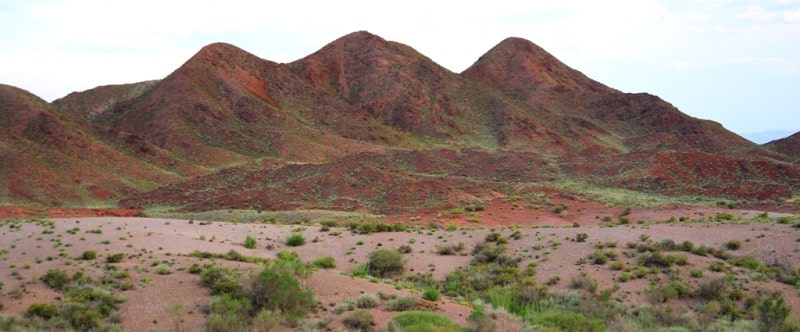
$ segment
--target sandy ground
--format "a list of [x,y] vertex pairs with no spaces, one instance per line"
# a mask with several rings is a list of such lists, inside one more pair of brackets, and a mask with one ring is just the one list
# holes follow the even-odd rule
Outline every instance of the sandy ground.
[[[626,303],[647,303],[647,298],[643,291],[649,286],[649,279],[635,279],[624,283],[615,282],[621,272],[610,269],[608,265],[578,264],[593,252],[597,243],[617,243],[613,249],[625,264],[635,265],[635,259],[624,256],[627,242],[641,242],[644,236],[654,243],[668,238],[678,243],[687,240],[699,245],[718,247],[731,240],[739,240],[743,246],[731,254],[738,256],[751,255],[769,263],[778,262],[794,267],[800,264],[797,248],[800,231],[786,224],[749,222],[637,223],[638,220],[658,221],[681,216],[700,219],[725,211],[747,219],[755,217],[760,211],[723,210],[677,206],[632,211],[629,217],[633,224],[601,228],[603,215],[618,216],[623,209],[588,203],[582,206],[573,202],[569,216],[557,215],[549,211],[535,211],[513,208],[508,204],[497,204],[479,214],[455,215],[398,216],[394,219],[420,224],[457,225],[457,230],[419,228],[415,231],[382,233],[364,235],[337,228],[324,232],[317,226],[242,224],[147,218],[102,217],[53,219],[53,225],[37,221],[5,221],[0,228],[0,247],[5,251],[0,257],[0,272],[2,313],[21,313],[33,302],[60,302],[59,294],[49,289],[39,278],[50,268],[62,268],[71,272],[80,269],[91,275],[102,277],[106,254],[124,253],[126,258],[118,264],[118,269],[130,271],[125,279],[134,285],[133,289],[119,292],[127,301],[120,306],[121,322],[126,330],[136,331],[184,329],[202,330],[205,320],[203,309],[211,294],[199,282],[199,277],[184,270],[193,263],[208,263],[185,255],[194,250],[223,253],[233,249],[245,255],[272,258],[281,250],[296,251],[305,262],[331,254],[337,265],[335,269],[318,271],[305,283],[314,293],[318,303],[311,316],[332,318],[331,327],[336,331],[340,317],[331,313],[334,306],[346,299],[354,300],[362,293],[383,293],[421,297],[419,293],[406,289],[398,290],[391,284],[346,276],[356,265],[367,262],[369,253],[377,249],[410,245],[414,250],[407,256],[406,274],[429,273],[439,280],[455,269],[468,265],[472,257],[468,252],[492,230],[507,236],[518,229],[523,237],[508,243],[508,252],[522,259],[521,268],[533,261],[538,263],[536,278],[542,285],[555,276],[561,280],[550,289],[570,289],[570,279],[586,271],[598,284],[600,289],[610,288],[616,283],[622,287],[614,297]],[[749,285],[744,291],[754,294],[759,288],[780,289],[793,308],[793,314],[800,315],[800,299],[795,288],[772,281],[756,281],[745,272],[736,272],[738,282]],[[677,271],[694,285],[723,276],[706,268],[715,258],[688,254],[690,263]],[[471,308],[444,297],[433,310],[465,326]],[[436,254],[437,246],[464,242],[465,255],[443,256]],[[292,232],[302,232],[308,241],[304,246],[288,247],[283,243]],[[381,326],[395,313],[386,311],[382,305],[372,311]],[[258,267],[252,264],[216,260],[217,263],[255,271]],[[257,238],[257,249],[245,249],[242,244],[248,234]],[[87,250],[96,250],[99,258],[89,261],[75,259]],[[691,269],[704,269],[703,278],[688,278]],[[182,305],[182,312],[177,315],[166,310],[178,303]],[[574,242],[577,233],[587,233],[587,242]],[[170,274],[156,274],[158,267],[166,268]],[[570,227],[577,222],[581,227]]]

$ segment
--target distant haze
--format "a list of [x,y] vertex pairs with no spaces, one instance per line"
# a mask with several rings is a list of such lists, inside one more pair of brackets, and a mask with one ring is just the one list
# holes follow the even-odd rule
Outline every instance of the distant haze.
[[800,132],[800,129],[793,131],[780,130],[749,133],[742,134],[742,136],[758,144],[764,144],[769,142],[775,140],[787,137],[797,132]]

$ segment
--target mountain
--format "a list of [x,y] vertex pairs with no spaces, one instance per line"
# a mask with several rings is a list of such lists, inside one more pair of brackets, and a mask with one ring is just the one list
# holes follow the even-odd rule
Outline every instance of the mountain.
[[780,153],[789,157],[798,162],[800,162],[800,131],[790,136],[780,139],[774,140],[769,142],[764,145],[767,149]]
[[4,129],[0,135],[0,159],[2,163],[2,186],[0,192],[3,202],[15,204],[36,203],[50,205],[79,202],[98,202],[116,198],[154,188],[162,184],[176,182],[179,178],[141,161],[135,156],[123,152],[97,138],[91,124],[67,112],[58,109],[26,91],[6,85],[0,85],[0,121]]
[[[39,100],[33,104],[63,118],[63,127],[80,132],[116,156],[133,158],[130,167],[159,171],[165,178],[151,181],[162,188],[150,191],[135,186],[107,195],[127,207],[170,205],[192,210],[231,208],[285,209],[335,209],[389,213],[439,208],[458,201],[484,198],[533,184],[570,180],[669,194],[694,194],[765,199],[789,195],[800,187],[799,166],[783,152],[763,148],[710,121],[692,118],[654,95],[624,93],[590,79],[529,41],[515,37],[503,40],[462,73],[453,73],[408,46],[362,31],[343,36],[302,59],[284,64],[262,59],[230,44],[217,43],[206,46],[167,77],[157,81],[103,87],[72,94],[49,104]],[[15,140],[10,149],[19,149]]]

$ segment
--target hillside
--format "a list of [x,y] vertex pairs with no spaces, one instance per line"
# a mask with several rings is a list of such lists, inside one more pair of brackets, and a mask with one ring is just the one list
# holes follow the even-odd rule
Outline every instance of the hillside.
[[769,142],[763,145],[768,149],[780,153],[800,163],[800,132],[799,132],[784,138],[779,139]]
[[0,120],[4,129],[0,135],[0,159],[2,163],[2,184],[0,196],[5,204],[22,204],[33,203],[58,206],[65,203],[82,202],[86,203],[101,202],[154,188],[162,184],[175,182],[181,179],[163,171],[98,139],[91,124],[58,109],[26,91],[6,85],[0,85]]
[[[83,137],[86,145],[104,152],[101,165],[66,167],[58,185],[78,189],[73,177],[80,172],[101,180],[102,197],[126,207],[177,206],[193,211],[228,208],[287,209],[327,209],[392,213],[441,208],[470,201],[523,192],[535,184],[575,181],[673,195],[691,194],[759,199],[790,196],[800,188],[800,170],[794,158],[779,150],[763,148],[710,121],[692,118],[654,95],[624,93],[590,79],[526,39],[514,38],[503,40],[462,73],[452,73],[410,47],[363,31],[345,35],[300,60],[285,64],[265,60],[229,44],[217,43],[206,46],[170,75],[158,81],[102,87],[69,95],[50,104],[40,100],[11,104],[3,109],[25,110],[35,106],[37,114],[58,114],[58,125],[68,130],[56,138]],[[41,156],[58,156],[71,144],[39,145]],[[6,151],[26,151],[29,141],[4,140]],[[5,184],[7,201],[42,201],[10,191]],[[9,123],[29,123],[31,112],[18,112]],[[71,195],[51,203],[85,202],[86,195]],[[34,169],[28,174],[17,174],[24,182],[46,172]],[[130,185],[143,180],[148,185]]]

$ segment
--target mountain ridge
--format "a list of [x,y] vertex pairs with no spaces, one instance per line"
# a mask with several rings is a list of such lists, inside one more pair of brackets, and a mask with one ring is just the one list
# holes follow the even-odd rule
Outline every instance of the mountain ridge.
[[[521,184],[566,179],[673,195],[693,194],[764,199],[789,196],[800,187],[798,166],[784,150],[763,148],[731,132],[715,122],[690,117],[655,95],[623,93],[596,81],[571,68],[529,40],[513,37],[504,39],[461,73],[451,72],[410,47],[361,30],[339,38],[307,56],[285,65],[266,60],[228,43],[210,43],[162,80],[97,88],[65,96],[53,102],[18,103],[14,108],[25,109],[36,105],[66,117],[64,128],[81,128],[81,135],[92,138],[84,146],[99,146],[120,157],[108,160],[132,160],[128,166],[161,171],[166,176],[139,176],[150,185],[110,191],[104,197],[130,208],[165,204],[197,209],[213,207],[327,208],[390,212],[409,211],[417,204],[422,208],[433,208],[466,199],[478,199]],[[29,113],[17,112],[14,129],[34,122]],[[14,141],[4,147],[8,152],[25,148]],[[83,173],[103,172],[84,165]],[[292,204],[282,204],[278,199],[291,197]]]

